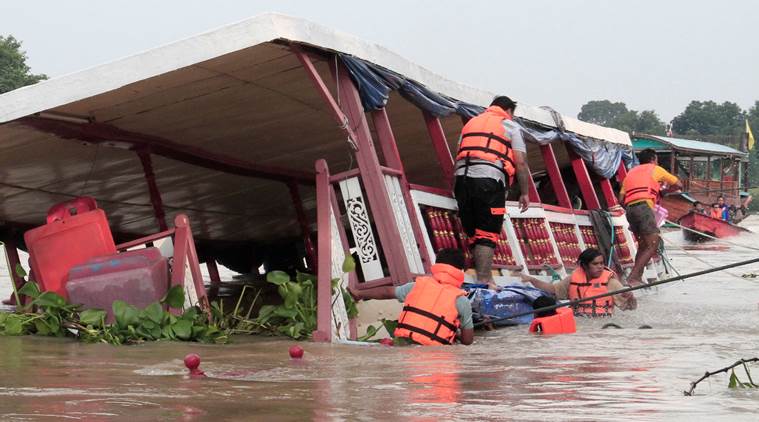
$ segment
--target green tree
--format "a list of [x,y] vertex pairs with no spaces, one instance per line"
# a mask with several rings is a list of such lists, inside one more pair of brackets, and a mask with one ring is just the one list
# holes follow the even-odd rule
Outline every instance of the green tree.
[[581,120],[600,125],[614,128],[628,132],[636,132],[663,135],[665,134],[665,125],[654,111],[648,110],[640,112],[628,109],[625,103],[619,102],[612,103],[610,100],[593,100],[583,105],[577,117]]
[[625,104],[626,103],[619,102],[613,103],[608,100],[593,100],[583,105],[579,114],[578,115],[578,119],[588,122],[604,126],[610,126],[621,116],[629,112]]
[[34,74],[30,73],[30,68],[26,63],[27,57],[25,52],[21,48],[21,42],[10,35],[6,37],[0,36],[0,94],[28,85],[36,83],[47,78],[45,74]]
[[715,135],[726,136],[737,135],[741,133],[744,126],[744,114],[741,108],[735,103],[726,101],[721,104],[711,101],[692,101],[683,112],[674,118],[673,123],[673,131],[679,134],[688,135]]

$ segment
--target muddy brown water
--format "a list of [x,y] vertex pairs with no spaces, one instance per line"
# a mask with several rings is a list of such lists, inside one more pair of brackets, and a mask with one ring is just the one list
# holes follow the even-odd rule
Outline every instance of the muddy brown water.
[[[743,358],[759,356],[759,278],[741,278],[744,273],[759,272],[759,266],[753,265],[652,289],[639,295],[639,309],[602,320],[579,319],[577,334],[541,337],[528,334],[525,326],[478,334],[474,346],[434,347],[398,347],[329,345],[300,342],[306,351],[303,361],[290,360],[286,349],[295,342],[274,338],[238,337],[233,344],[220,346],[164,342],[134,346],[86,345],[71,340],[27,337],[0,337],[0,420],[16,421],[61,420],[232,421],[241,420],[405,420],[424,421],[447,420],[758,420],[759,390],[730,390],[726,374],[714,376],[697,387],[695,397],[685,397],[682,392],[707,370],[721,368]],[[669,258],[684,273],[756,256],[756,252],[732,247],[724,251],[682,250],[680,233],[666,234]],[[189,379],[180,360],[188,352],[200,353],[208,379]],[[734,241],[759,246],[759,235],[748,234]],[[620,325],[623,329],[600,329],[608,321]],[[759,379],[759,365],[755,365],[754,380]],[[646,323],[653,329],[637,329]],[[759,232],[755,219],[752,229]]]

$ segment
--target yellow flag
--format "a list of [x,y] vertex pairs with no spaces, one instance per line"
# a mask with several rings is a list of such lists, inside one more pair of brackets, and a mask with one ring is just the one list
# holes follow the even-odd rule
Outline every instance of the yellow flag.
[[755,140],[752,132],[747,119],[745,121],[746,125],[747,145],[747,150],[750,151],[754,146]]

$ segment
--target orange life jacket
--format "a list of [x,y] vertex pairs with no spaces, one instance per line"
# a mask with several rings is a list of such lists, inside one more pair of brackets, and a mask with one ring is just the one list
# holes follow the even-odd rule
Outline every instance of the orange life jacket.
[[453,344],[460,323],[456,303],[457,297],[467,294],[460,288],[464,280],[464,272],[454,267],[446,264],[435,264],[431,267],[432,276],[423,276],[417,277],[414,286],[407,296],[394,333],[396,337],[408,338],[421,345],[430,345]]
[[555,315],[537,318],[533,319],[529,328],[529,332],[543,334],[567,334],[576,332],[576,327],[574,315],[571,309],[565,308],[558,308]]
[[[584,270],[580,266],[573,271],[568,288],[568,293],[569,299],[573,301],[587,297],[603,294],[608,292],[608,283],[610,279],[615,273],[606,267],[597,279],[588,280]],[[614,303],[613,297],[608,296],[603,298],[595,299],[589,302],[583,302],[575,306],[575,313],[579,315],[592,316],[611,316],[613,311]]]
[[714,209],[713,207],[711,210],[710,216],[713,218],[719,219],[721,220],[723,216],[723,212],[722,208]]
[[[514,153],[511,147],[511,141],[504,132],[503,120],[512,120],[511,115],[498,106],[490,106],[483,113],[470,119],[462,128],[461,141],[455,160],[465,160],[469,166],[468,159],[474,158],[486,161],[493,164],[481,163],[476,165],[491,165],[501,170],[512,179],[515,173]],[[502,167],[495,164],[501,161]]]
[[654,202],[658,201],[660,189],[660,185],[653,177],[653,172],[656,165],[652,163],[642,164],[630,170],[623,181],[623,187],[625,194],[623,203],[626,205],[632,202],[643,200],[650,200]]

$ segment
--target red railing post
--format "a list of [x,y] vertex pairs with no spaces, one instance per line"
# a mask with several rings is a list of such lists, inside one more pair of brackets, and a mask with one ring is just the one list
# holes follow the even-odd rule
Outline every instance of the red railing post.
[[454,169],[455,164],[439,118],[434,116],[427,111],[423,111],[423,114],[428,132],[433,145],[437,160],[441,169],[446,188],[453,189]]
[[[175,229],[173,243],[174,250],[172,267],[171,284],[173,286],[179,285],[184,286],[186,273],[186,266],[189,267],[193,284],[196,292],[199,306],[206,312],[210,312],[210,308],[204,286],[201,271],[200,273],[199,262],[192,235],[188,217],[183,214],[178,214],[174,219]],[[175,313],[181,313],[181,310],[171,309]]]
[[313,270],[316,265],[314,245],[311,239],[309,225],[297,184],[294,181],[287,184],[288,186],[300,227],[306,254],[306,260],[309,268]]
[[137,153],[140,159],[143,169],[145,178],[147,183],[155,217],[160,231],[166,231],[168,228],[166,221],[162,200],[153,169],[151,157],[149,151],[145,149],[139,149]]
[[540,145],[541,151],[547,172],[552,185],[553,190],[558,200],[559,205],[565,208],[572,209],[571,201],[565,186],[556,157],[551,144]]
[[371,115],[381,150],[387,166],[401,172],[400,181],[401,189],[414,236],[420,251],[421,258],[425,271],[430,272],[431,261],[427,249],[422,246],[423,240],[422,223],[418,220],[413,200],[410,194],[410,187],[405,172],[397,145],[387,113],[385,108],[371,112]]
[[569,143],[565,143],[565,146],[569,155],[574,172],[576,177],[586,206],[588,210],[601,209],[599,201],[594,189],[593,184],[586,166],[583,159],[574,151]]
[[330,192],[329,171],[325,160],[321,159],[315,163],[316,178],[317,224],[317,246],[318,250],[317,281],[317,330],[312,333],[313,341],[330,342],[332,333],[331,324],[331,282],[332,274],[331,237],[332,233],[331,228],[332,202],[330,198]]

